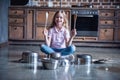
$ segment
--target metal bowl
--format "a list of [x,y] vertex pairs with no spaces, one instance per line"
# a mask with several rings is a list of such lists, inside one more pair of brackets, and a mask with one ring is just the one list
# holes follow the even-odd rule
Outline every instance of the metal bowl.
[[44,58],[40,61],[42,61],[43,67],[43,68],[51,70],[57,69],[58,67],[58,65],[59,61],[54,59],[46,58]]

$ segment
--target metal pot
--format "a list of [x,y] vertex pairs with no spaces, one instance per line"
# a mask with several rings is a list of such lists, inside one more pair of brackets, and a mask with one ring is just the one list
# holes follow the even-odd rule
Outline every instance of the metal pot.
[[22,62],[29,63],[37,63],[38,59],[38,53],[33,52],[29,51],[26,51],[22,53],[22,58],[18,61]]
[[89,54],[77,54],[77,64],[91,64],[92,62],[92,56]]
[[58,67],[58,65],[59,61],[54,59],[46,58],[44,58],[40,61],[42,61],[43,67],[43,68],[51,70],[59,68]]
[[38,59],[38,54],[33,52],[30,54],[29,54],[28,58],[28,62],[31,63],[37,63]]

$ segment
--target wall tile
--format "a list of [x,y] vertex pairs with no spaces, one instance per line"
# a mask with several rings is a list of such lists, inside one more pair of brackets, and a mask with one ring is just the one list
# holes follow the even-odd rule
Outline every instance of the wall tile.
[[[61,0],[62,2],[62,7],[69,7],[73,5],[89,5],[87,4],[92,3],[95,8],[97,8],[101,7],[102,9],[102,7],[109,8],[113,8],[117,5],[120,5],[120,0]],[[60,0],[50,0],[51,1],[53,2],[54,6],[55,7],[60,6]],[[40,1],[40,5],[45,6],[47,6],[47,3],[49,0],[38,0]]]

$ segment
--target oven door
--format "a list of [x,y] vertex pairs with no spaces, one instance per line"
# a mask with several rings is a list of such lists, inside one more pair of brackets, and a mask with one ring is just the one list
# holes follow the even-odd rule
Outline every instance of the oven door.
[[[77,36],[90,37],[97,37],[98,33],[97,35],[98,31],[98,15],[94,15],[86,14],[85,15],[83,14],[81,15],[77,15],[76,25],[75,29],[76,27],[77,32]],[[71,18],[71,29],[75,28],[74,27],[74,15],[72,15]]]

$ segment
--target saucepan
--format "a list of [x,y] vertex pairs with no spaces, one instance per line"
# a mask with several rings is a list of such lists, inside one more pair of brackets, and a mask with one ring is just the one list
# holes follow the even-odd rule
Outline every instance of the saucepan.
[[37,53],[30,51],[26,51],[22,53],[22,58],[18,61],[25,63],[37,63],[38,59],[38,53]]
[[77,64],[91,64],[92,62],[92,56],[89,54],[77,54]]

